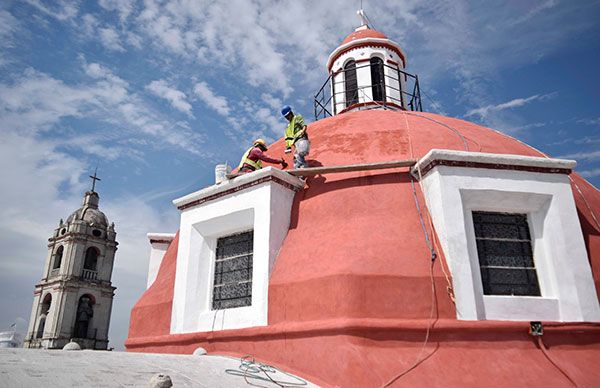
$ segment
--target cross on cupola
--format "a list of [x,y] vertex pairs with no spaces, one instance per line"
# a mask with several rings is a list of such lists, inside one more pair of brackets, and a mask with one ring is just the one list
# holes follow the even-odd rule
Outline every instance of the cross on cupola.
[[96,181],[100,181],[101,179],[97,177],[97,167],[96,169],[93,176],[92,175],[88,176],[92,179],[92,186],[91,191],[94,192],[95,192],[95,187]]

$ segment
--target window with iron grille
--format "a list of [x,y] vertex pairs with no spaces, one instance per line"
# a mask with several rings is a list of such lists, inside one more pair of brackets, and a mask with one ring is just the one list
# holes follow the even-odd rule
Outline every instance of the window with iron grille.
[[241,233],[219,238],[217,244],[214,278],[213,297],[212,309],[215,310],[233,308],[247,306],[251,306],[252,286],[253,244],[253,230]]
[[472,213],[484,295],[502,295],[541,296],[533,255],[529,226],[526,214],[520,214],[474,211]]

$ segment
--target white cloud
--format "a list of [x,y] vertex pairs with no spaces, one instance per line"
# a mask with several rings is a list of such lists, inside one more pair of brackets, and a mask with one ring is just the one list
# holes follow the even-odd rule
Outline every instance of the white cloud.
[[596,168],[594,169],[587,170],[581,171],[579,173],[580,175],[587,178],[592,178],[600,176],[600,168]]
[[0,9],[0,47],[11,47],[13,44],[12,37],[13,39],[13,33],[15,32],[19,25],[18,21],[10,12]]
[[187,102],[187,98],[186,94],[175,88],[167,84],[166,80],[155,80],[146,86],[146,89],[153,93],[156,96],[165,99],[170,103],[172,107],[182,112],[187,114],[188,116],[193,117],[192,110],[192,106]]
[[262,93],[261,96],[261,100],[274,110],[279,110],[283,105],[282,101],[280,99],[276,98],[270,94],[266,93]]
[[99,28],[98,30],[100,42],[104,45],[103,46],[110,50],[123,52],[125,49],[122,45],[119,35],[115,29],[109,27],[107,28]]
[[200,148],[204,140],[202,134],[191,130],[185,122],[170,122],[160,112],[153,109],[138,95],[129,91],[129,84],[102,65],[95,63],[83,63],[84,71],[94,81],[80,84],[68,84],[32,69],[28,69],[10,85],[0,83],[0,121],[6,130],[21,131],[27,133],[46,131],[53,128],[63,119],[67,117],[93,119],[115,125],[124,137],[138,136],[146,138],[161,146],[167,144],[198,156],[206,155],[206,151]]
[[226,98],[221,96],[216,95],[211,89],[206,82],[202,81],[194,85],[194,92],[205,104],[218,113],[223,116],[228,116],[230,111],[228,102]]
[[541,101],[556,97],[558,93],[554,92],[547,94],[539,95],[535,95],[525,98],[517,98],[504,103],[499,104],[495,105],[488,105],[480,108],[472,109],[467,112],[465,116],[469,117],[477,115],[485,119],[487,117],[492,113],[514,108],[521,107],[531,102],[536,101]]
[[559,156],[559,158],[568,159],[574,159],[578,161],[582,161],[583,160],[591,162],[598,161],[600,161],[600,150],[596,150],[594,151],[584,151],[573,153],[563,155]]
[[55,4],[51,6],[47,6],[38,0],[24,0],[29,4],[37,9],[43,13],[60,21],[65,21],[71,19],[77,15],[78,11],[78,7],[76,3],[72,1],[64,0],[60,0]]
[[123,23],[131,15],[134,10],[134,2],[129,0],[99,0],[99,5],[103,8],[109,11],[115,11],[118,13],[120,21]]
[[600,125],[600,117],[595,117],[597,118],[586,118],[577,120],[577,123],[579,123],[587,125],[596,126]]

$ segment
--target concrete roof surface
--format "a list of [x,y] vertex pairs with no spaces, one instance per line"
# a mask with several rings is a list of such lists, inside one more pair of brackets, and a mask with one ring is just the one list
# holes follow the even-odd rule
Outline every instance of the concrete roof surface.
[[[221,356],[202,355],[204,356],[96,351],[73,351],[26,349],[0,349],[0,387],[113,387],[149,387],[151,378],[158,373],[169,375],[175,388],[184,387],[248,387],[252,384],[265,387],[278,387],[268,379],[264,373],[248,374],[247,383],[244,377],[244,373],[240,368],[240,359]],[[290,386],[317,387],[302,379],[278,371],[269,374],[275,381],[287,382]],[[262,379],[252,378],[253,375]]]

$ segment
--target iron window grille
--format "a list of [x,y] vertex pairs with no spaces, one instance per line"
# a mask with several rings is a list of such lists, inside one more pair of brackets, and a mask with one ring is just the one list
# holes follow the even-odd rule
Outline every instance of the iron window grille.
[[537,274],[534,261],[529,226],[526,214],[503,213],[493,212],[473,211],[472,214],[483,289],[484,295],[541,296]]
[[252,292],[253,245],[253,231],[244,232],[219,238],[217,242],[214,277],[212,309],[216,310],[233,308],[247,306],[251,306]]

